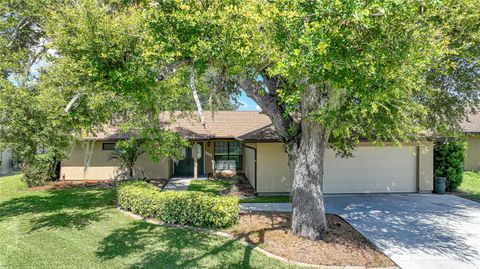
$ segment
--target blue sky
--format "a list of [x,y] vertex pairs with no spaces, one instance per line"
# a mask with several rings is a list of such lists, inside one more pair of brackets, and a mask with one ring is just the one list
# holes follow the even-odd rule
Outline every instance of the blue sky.
[[241,111],[248,111],[257,110],[257,111],[261,110],[260,108],[255,101],[248,97],[247,96],[244,91],[242,91],[240,96],[237,96],[237,100],[239,103],[239,108],[236,110]]

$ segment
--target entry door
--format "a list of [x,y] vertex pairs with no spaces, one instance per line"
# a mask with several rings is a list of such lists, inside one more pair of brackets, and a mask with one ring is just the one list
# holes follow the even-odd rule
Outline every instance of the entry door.
[[[175,175],[178,176],[193,176],[194,174],[194,161],[192,153],[192,149],[194,145],[192,143],[191,147],[186,149],[185,152],[185,157],[184,159],[177,162],[175,166]],[[199,155],[197,155],[198,159],[198,174],[200,175],[204,174],[204,164],[203,143],[198,143],[198,145]]]

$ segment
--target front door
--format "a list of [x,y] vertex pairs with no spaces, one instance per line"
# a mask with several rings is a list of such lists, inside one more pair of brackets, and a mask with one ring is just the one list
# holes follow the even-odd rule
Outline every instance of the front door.
[[[193,176],[194,174],[194,159],[192,154],[193,150],[194,144],[192,144],[191,147],[186,149],[185,152],[185,158],[182,160],[178,161],[175,165],[175,175],[178,176]],[[198,175],[200,175],[204,174],[204,170],[203,147],[203,143],[202,142],[198,143],[197,142],[199,152],[197,156],[198,166]]]

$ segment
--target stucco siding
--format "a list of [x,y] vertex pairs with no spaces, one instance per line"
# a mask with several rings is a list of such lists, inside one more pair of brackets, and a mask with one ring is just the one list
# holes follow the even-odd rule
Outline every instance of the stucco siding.
[[464,164],[464,168],[465,170],[474,171],[480,171],[480,135],[470,135],[467,139],[467,143],[468,143],[466,152],[466,156]]
[[[95,142],[90,159],[90,165],[85,169],[84,164],[85,154],[85,150],[82,144],[80,143],[75,144],[70,155],[67,159],[62,160],[61,165],[60,177],[66,180],[104,180],[113,179],[121,172],[118,167],[118,163],[114,160],[109,160],[112,151],[104,150],[102,148],[102,142]],[[169,178],[172,173],[172,166],[170,160],[163,160],[157,163],[150,160],[147,154],[143,154],[137,161],[134,177],[142,178],[144,175],[148,178]]]
[[292,182],[287,156],[284,150],[284,143],[257,143],[257,193],[282,193],[291,191]]
[[254,187],[256,178],[255,165],[256,160],[255,159],[255,149],[251,148],[256,148],[256,144],[250,143],[246,143],[244,149],[244,162],[243,160],[244,166],[244,172],[246,177],[252,186]]
[[419,192],[432,192],[433,188],[433,180],[434,176],[433,169],[434,169],[433,164],[433,143],[425,143],[418,147],[419,156],[418,161],[418,174]]
[[209,142],[205,142],[205,172],[206,174],[213,173],[213,169],[214,151],[214,141],[207,141]]

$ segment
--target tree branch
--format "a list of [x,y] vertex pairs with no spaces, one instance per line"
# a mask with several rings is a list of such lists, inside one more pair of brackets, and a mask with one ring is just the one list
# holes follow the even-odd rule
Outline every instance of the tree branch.
[[202,107],[199,99],[198,94],[195,87],[195,68],[194,63],[195,62],[191,61],[190,66],[190,87],[194,98],[201,121],[202,126],[205,128],[205,119]]
[[160,72],[157,77],[157,82],[162,81],[175,74],[179,68],[185,65],[191,61],[188,59],[184,59],[186,60],[177,61],[173,62],[170,64],[164,67]]
[[67,114],[69,111],[78,99],[82,94],[82,91],[80,91],[75,94],[67,105],[64,110]]
[[18,23],[15,28],[13,33],[12,34],[10,38],[10,42],[7,45],[7,47],[11,47],[18,36],[21,30],[29,23],[27,19],[27,17],[23,17]]
[[[275,82],[268,79],[269,78],[264,78],[264,85],[260,85],[255,79],[238,78],[237,80],[238,86],[246,92],[247,96],[251,98],[261,107],[263,112],[269,117],[281,137],[288,142],[294,139],[295,135],[292,136],[290,129],[295,123],[291,117],[291,116],[286,113],[284,107],[278,103],[275,93],[278,86]],[[265,85],[267,89],[264,88]]]
[[30,70],[31,68],[36,62],[46,51],[47,50],[45,46],[41,46],[39,50],[38,51],[33,53],[33,54],[28,61],[24,67],[24,72],[27,78],[30,74]]

